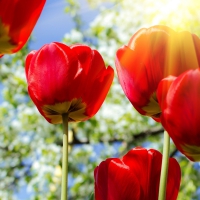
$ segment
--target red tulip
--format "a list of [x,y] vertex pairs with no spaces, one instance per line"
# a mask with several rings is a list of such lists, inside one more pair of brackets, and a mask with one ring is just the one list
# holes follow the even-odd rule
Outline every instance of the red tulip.
[[66,46],[65,44],[57,43],[52,43],[44,46],[39,51],[33,51],[27,56],[26,63],[26,76],[27,78],[29,95],[39,110],[46,120],[53,124],[62,123],[62,114],[68,113],[69,121],[81,121],[89,119],[98,111],[106,96],[113,80],[114,72],[111,67],[106,68],[103,60],[100,54],[95,50],[91,50],[91,48],[85,45],[78,45]]
[[[136,148],[131,150],[124,156],[120,159],[116,158],[111,158],[104,161],[100,163],[100,165],[96,167],[94,172],[95,184],[95,199],[98,200],[158,200],[158,194],[161,168],[162,154],[156,150],[153,149],[147,150],[143,148]],[[170,158],[169,163],[169,169],[168,174],[166,196],[166,200],[176,200],[178,194],[180,183],[181,173],[180,168],[178,162],[174,158]]]
[[44,0],[1,0],[0,3],[0,58],[4,54],[8,54],[16,52],[22,48],[27,41],[40,15],[46,1]]
[[176,32],[165,26],[154,26],[147,29],[142,29],[133,35],[127,46],[124,46],[119,49],[116,54],[116,66],[120,83],[127,97],[139,113],[150,116],[159,121],[161,110],[157,99],[156,92],[159,82],[164,78],[170,75],[177,76],[189,69],[195,69],[199,67],[200,61],[200,39],[195,35],[185,31],[183,32]]
[[[188,158],[193,161],[200,161],[200,69],[190,70],[177,77],[166,78],[159,84],[157,94],[158,100],[161,105],[162,110],[161,121],[164,127],[167,131],[174,142],[179,151],[180,151]],[[162,96],[164,92],[166,95]]]

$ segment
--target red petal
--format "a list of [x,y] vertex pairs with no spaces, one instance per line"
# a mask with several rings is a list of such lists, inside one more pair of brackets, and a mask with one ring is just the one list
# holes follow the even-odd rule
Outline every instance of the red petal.
[[102,162],[95,170],[94,177],[95,175],[95,199],[98,200],[132,200],[132,199],[136,200],[140,200],[140,187],[137,179],[127,166],[123,164],[123,162],[119,159],[106,159],[108,160]]
[[37,100],[35,96],[35,95],[32,90],[28,87],[28,91],[29,95],[36,106],[41,115],[50,123],[51,123],[51,119],[47,118],[43,112],[42,108],[43,104],[43,103]]
[[28,77],[30,64],[33,57],[36,52],[37,51],[31,51],[26,58],[26,63],[25,64],[26,68],[25,66],[25,72],[27,81],[28,81]]
[[162,159],[162,154],[159,152],[153,149],[150,149],[148,152],[148,177],[147,181],[148,193],[146,197],[147,198],[150,200],[158,199],[159,184],[160,180],[161,167]]
[[142,107],[148,103],[150,97],[151,91],[150,92],[146,89],[148,89],[147,85],[148,85],[145,71],[145,67],[142,63],[138,64],[139,68],[137,65],[137,61],[134,61],[134,52],[126,46],[123,46],[118,50],[116,54],[116,58],[115,62],[119,80],[123,90],[127,97],[133,105],[141,114],[145,114],[145,112],[140,108]]
[[172,83],[176,78],[177,77],[172,76],[168,76],[168,77],[161,80],[158,86],[158,88],[156,92],[158,101],[161,108],[161,111],[165,106],[165,102],[168,91]]
[[[74,87],[76,87],[76,94],[77,92],[81,95],[82,101],[86,103],[87,105],[86,115],[91,118],[98,111],[104,100],[110,88],[110,86],[113,80],[114,74],[114,70],[110,67],[106,68],[103,59],[99,53],[95,50],[91,50],[88,46],[82,45],[72,45],[71,47],[74,52],[76,52],[80,65],[81,69],[80,75],[77,75],[76,81],[75,79],[74,82]],[[79,85],[76,84],[77,81]]]
[[71,91],[70,86],[73,82],[75,76],[78,70],[78,61],[76,56],[70,48],[65,45],[58,43],[52,43],[45,46],[35,53],[36,54],[32,57],[32,61],[29,67],[28,80],[29,86],[34,93],[37,99],[45,104],[50,105],[54,104],[56,102],[70,101],[75,95],[77,91]]
[[[96,113],[99,109],[105,99],[108,92],[112,83],[114,76],[114,71],[110,66],[106,69],[101,70],[95,80],[92,80],[94,81],[90,83],[84,92],[83,97],[83,101],[87,103],[87,108],[86,112],[88,116],[92,116],[96,114]],[[89,80],[89,77],[88,78]]]
[[[143,148],[137,148],[130,150],[122,159],[125,165],[129,166],[130,167],[130,171],[136,176],[139,181],[139,183],[141,186],[141,193],[140,198],[141,200],[145,199],[154,200],[158,199],[158,194],[160,178],[161,166],[162,158],[162,154],[156,150],[153,149],[147,150]],[[170,159],[169,164],[168,180],[167,185],[167,199],[165,200],[176,200],[176,196],[177,197],[180,184],[180,179],[181,175],[180,168],[176,160],[174,159]],[[174,175],[177,174],[177,176]]]
[[164,127],[168,132],[171,138],[172,138],[178,149],[190,159],[194,161],[200,161],[200,148],[198,148],[200,145],[200,139],[199,135],[200,129],[200,106],[199,102],[200,96],[200,73],[199,69],[195,70],[191,70],[184,73],[177,78],[171,85],[168,92],[166,99],[165,106],[163,109],[162,120],[161,120]]
[[44,0],[29,0],[31,1],[23,0],[1,0],[0,3],[0,17],[2,22],[5,26],[9,27],[9,35],[13,44],[17,44],[16,48],[12,50],[15,52],[22,48],[23,45],[25,44],[29,37],[40,15],[46,1]]
[[143,107],[147,106],[150,101],[151,96],[155,93],[159,82],[163,78],[165,69],[164,69],[169,38],[169,34],[173,33],[173,30],[167,27],[163,26],[157,26],[147,29],[142,29],[135,33],[129,42],[128,47],[124,46],[120,48],[117,52],[116,59],[116,66],[119,78],[120,83],[126,95],[136,109],[142,114],[147,114]]
[[152,98],[156,91],[159,83],[162,79],[170,75],[177,76],[189,69],[195,69],[199,67],[200,63],[200,39],[195,35],[185,31],[183,32],[176,32],[165,26],[154,26],[147,29],[141,29],[133,35],[129,42],[128,47],[126,46],[121,47],[117,52],[116,59],[116,66],[120,83],[126,95],[135,108],[142,114],[153,117],[156,121],[160,121],[160,108],[157,104],[157,99]]
[[177,198],[180,186],[181,175],[181,171],[180,167],[178,163],[174,158],[170,158],[169,163],[168,174],[167,185],[166,196],[166,200],[176,200]]
[[[200,52],[196,51],[195,44],[195,43],[200,44],[200,42],[199,38],[196,37],[190,33],[186,31],[182,31],[184,32],[179,32],[175,35],[172,36],[174,36],[172,40],[171,38],[171,48],[169,51],[171,50],[172,53],[169,56],[169,61],[172,57],[173,59],[173,54],[172,56],[173,51],[172,49],[176,49],[174,50],[178,52],[176,54],[174,57],[178,62],[171,65],[172,70],[171,68],[172,73],[169,75],[173,75],[175,76],[179,75],[184,72],[190,69],[195,69],[199,68],[198,58],[196,57],[200,57]],[[176,58],[175,57],[176,55],[178,57]]]
[[[42,111],[41,107],[49,105],[54,105],[57,103],[71,102],[73,100],[78,99],[77,104],[74,104],[73,111],[69,109],[70,115],[74,121],[79,120],[85,120],[93,116],[98,110],[102,104],[107,94],[112,82],[114,74],[114,70],[110,67],[106,68],[103,60],[100,54],[96,51],[85,45],[74,45],[69,47],[61,43],[52,43],[42,47],[41,49],[36,52],[32,52],[27,56],[26,63],[26,74],[29,87],[29,93],[40,112],[44,115]],[[57,107],[56,105],[55,111],[52,115],[57,115],[53,123],[60,123],[60,110],[56,111]],[[65,108],[61,110],[65,113]],[[80,109],[77,114],[76,109]]]
[[76,45],[72,45],[70,48],[75,52],[81,65],[81,69],[82,67],[84,70],[85,76],[89,77],[89,80],[87,77],[86,81],[86,85],[88,82],[89,86],[91,82],[96,79],[96,78],[103,69],[105,69],[105,65],[102,57],[99,53],[99,52],[95,50],[91,50],[91,48],[85,45],[77,44]]
[[[70,47],[75,55],[76,55],[78,62],[78,69],[73,81],[73,82],[70,87],[72,91],[76,91],[76,96],[79,97],[83,97],[85,90],[87,90],[87,87],[86,82],[88,82],[88,79],[91,80],[91,77],[88,77],[88,74],[91,67],[92,57],[92,52],[91,48],[85,45],[72,45]],[[94,65],[93,68],[95,68]],[[90,83],[91,85],[91,82]]]
[[137,178],[141,187],[141,199],[145,199],[146,196],[147,198],[148,192],[148,185],[147,181],[148,177],[148,152],[146,149],[142,148],[135,148],[131,150],[124,156],[123,156],[122,160],[124,163],[126,165],[130,167],[130,171],[134,173],[134,174]]
[[[149,200],[159,199],[158,198],[159,188],[160,180],[161,168],[162,158],[162,154],[156,150],[152,149],[151,148],[148,152],[148,194],[147,196]],[[171,158],[169,160],[168,176],[167,183],[166,196],[166,200],[176,200],[178,195],[180,184],[181,176],[181,172],[180,167],[178,163],[175,159]]]

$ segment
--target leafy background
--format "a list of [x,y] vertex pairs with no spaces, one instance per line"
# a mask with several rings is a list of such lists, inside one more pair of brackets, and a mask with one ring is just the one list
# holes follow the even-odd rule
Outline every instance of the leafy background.
[[[13,55],[5,55],[0,61],[0,85],[1,91],[0,100],[0,199],[5,200],[25,199],[38,200],[46,199],[51,200],[56,200],[60,198],[61,171],[62,136],[62,127],[59,125],[52,125],[47,122],[40,115],[30,99],[27,92],[27,86],[24,71],[24,64],[25,58],[30,50],[32,39],[20,52]],[[69,185],[70,200],[87,200],[93,191],[94,187],[93,170],[103,160],[109,157],[119,157],[135,146],[142,146],[148,148],[155,148],[162,152],[163,130],[160,124],[156,123],[152,119],[142,116],[136,112],[125,96],[118,82],[115,71],[115,78],[109,93],[103,105],[95,117],[85,122],[70,124]],[[75,43],[84,43],[98,50],[102,55],[107,65],[111,65],[115,69],[114,59],[116,50],[128,42],[130,37],[140,28],[147,27],[157,24],[161,24],[169,26],[177,30],[188,30],[200,36],[200,1],[196,0],[178,0],[174,1],[168,0],[157,1],[151,0],[89,0],[85,2],[81,0],[76,1],[70,0],[66,0],[65,14],[71,17],[73,24],[73,28],[64,35],[62,41],[68,45]],[[171,141],[171,156],[175,157],[180,164],[182,172],[181,188],[179,193],[178,200],[200,200],[200,163],[194,163],[189,161],[182,155],[178,152]],[[84,21],[84,14],[81,9],[87,4],[91,10],[96,10],[97,14],[90,24]],[[23,198],[18,193],[26,193]],[[67,23],[62,25],[67,26]]]

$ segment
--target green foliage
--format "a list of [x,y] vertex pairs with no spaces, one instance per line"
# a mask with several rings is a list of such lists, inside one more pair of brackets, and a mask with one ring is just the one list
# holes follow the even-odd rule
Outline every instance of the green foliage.
[[[19,52],[13,55],[7,55],[0,59],[0,82],[3,87],[1,91],[1,96],[3,99],[0,103],[0,199],[4,200],[15,199],[15,191],[26,185],[31,192],[30,199],[38,200],[42,199],[55,200],[60,199],[61,167],[62,137],[62,131],[61,126],[49,124],[39,113],[28,97],[27,88],[24,71],[24,64],[25,58],[29,50],[28,45]],[[71,200],[88,200],[94,189],[93,170],[103,160],[109,157],[121,156],[134,146],[145,146],[151,148],[162,149],[162,134],[151,135],[161,128],[160,125],[149,118],[139,115],[126,98],[115,75],[113,84],[105,102],[96,116],[85,122],[74,124],[70,124],[70,128],[72,135],[69,158],[69,168],[70,174],[69,179]],[[200,5],[199,1],[190,1],[185,0],[175,9],[177,5],[172,1],[134,0],[88,1],[92,9],[98,9],[99,13],[86,30],[82,28],[81,8],[80,1],[75,1],[67,0],[68,5],[65,11],[72,16],[76,25],[75,28],[65,35],[62,41],[69,45],[75,43],[84,43],[100,51],[107,65],[114,67],[115,52],[122,45],[127,43],[132,34],[142,27],[148,27],[155,24],[163,24],[171,26],[177,30],[186,29],[200,35],[199,17],[199,11]],[[181,190],[178,199],[183,200],[189,199],[198,200],[196,193],[197,189],[200,184],[200,168],[199,164],[194,164],[190,162],[183,156],[176,154],[182,170],[182,175]],[[171,153],[176,148],[171,143]]]

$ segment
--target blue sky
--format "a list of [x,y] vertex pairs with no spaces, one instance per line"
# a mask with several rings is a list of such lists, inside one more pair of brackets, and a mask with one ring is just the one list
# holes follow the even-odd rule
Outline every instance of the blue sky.
[[[70,32],[70,31],[74,26],[73,22],[68,14],[64,12],[64,10],[67,5],[66,0],[47,0],[45,6],[41,15],[33,31],[33,40],[34,40],[31,44],[31,49],[35,49],[36,50],[40,48],[45,44],[56,41],[60,42],[62,39],[65,33]],[[91,10],[88,6],[86,0],[79,0],[80,3],[81,1],[81,15],[88,26],[90,22],[94,19],[98,12],[97,10]]]

